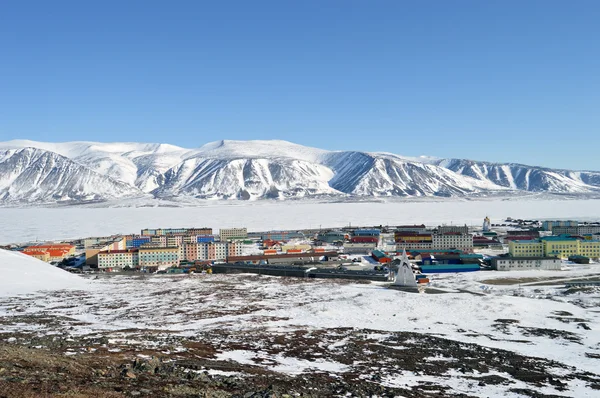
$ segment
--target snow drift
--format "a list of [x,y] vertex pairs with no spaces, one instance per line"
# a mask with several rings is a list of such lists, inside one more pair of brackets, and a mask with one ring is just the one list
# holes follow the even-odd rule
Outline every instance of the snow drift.
[[10,296],[22,294],[29,294],[38,291],[45,291],[71,289],[84,289],[88,286],[89,281],[34,258],[18,252],[8,251],[0,249],[0,296]]

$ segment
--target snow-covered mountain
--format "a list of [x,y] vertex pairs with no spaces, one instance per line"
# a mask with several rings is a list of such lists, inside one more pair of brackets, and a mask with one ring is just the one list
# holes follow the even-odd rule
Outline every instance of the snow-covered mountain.
[[275,199],[310,197],[390,197],[465,196],[474,194],[536,192],[585,194],[600,193],[600,172],[559,170],[515,164],[501,164],[458,159],[412,158],[386,153],[374,153],[350,151],[328,151],[299,145],[284,141],[217,141],[195,149],[188,149],[166,144],[74,142],[64,143],[51,143],[18,140],[0,143],[0,203],[44,203],[62,201],[106,200],[141,196],[167,199],[185,197],[204,199]]

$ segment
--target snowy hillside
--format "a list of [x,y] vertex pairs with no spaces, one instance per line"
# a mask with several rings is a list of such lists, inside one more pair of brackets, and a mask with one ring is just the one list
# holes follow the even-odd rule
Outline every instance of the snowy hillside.
[[68,143],[51,143],[17,140],[0,144],[0,204],[49,203],[59,201],[98,201],[140,196],[160,198],[237,199],[245,200],[314,197],[452,197],[498,193],[539,192],[581,194],[600,193],[600,172],[556,170],[515,164],[499,164],[457,159],[438,159],[427,157],[410,158],[388,153],[374,153],[351,151],[329,151],[299,145],[284,141],[216,141],[192,150],[165,144],[72,142]]
[[0,279],[0,296],[10,296],[20,294],[29,294],[41,290],[48,291],[53,290],[76,289],[83,289],[90,283],[87,280],[29,256],[24,254],[0,249],[0,272],[3,276]]

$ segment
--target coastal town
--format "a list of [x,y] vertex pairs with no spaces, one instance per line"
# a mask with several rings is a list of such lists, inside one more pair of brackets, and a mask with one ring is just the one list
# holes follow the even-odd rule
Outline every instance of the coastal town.
[[181,274],[202,273],[255,273],[268,275],[325,278],[363,279],[382,281],[393,279],[403,259],[411,266],[418,284],[426,284],[430,281],[428,274],[471,272],[485,270],[505,271],[510,270],[561,270],[562,264],[588,264],[600,259],[600,224],[569,220],[555,221],[526,220],[508,218],[494,224],[486,216],[480,226],[454,225],[413,225],[344,227],[324,229],[249,232],[247,227],[214,229],[206,227],[142,229],[138,234],[92,237],[62,242],[50,242],[8,245],[5,249],[14,250],[74,273],[89,272],[115,273],[132,272]]

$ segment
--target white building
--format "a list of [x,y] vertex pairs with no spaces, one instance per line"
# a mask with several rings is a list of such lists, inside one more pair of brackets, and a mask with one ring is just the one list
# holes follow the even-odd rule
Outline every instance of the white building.
[[431,249],[448,249],[469,250],[473,250],[473,235],[466,233],[468,234],[457,232],[446,232],[442,233],[437,233],[432,235],[432,240]]
[[227,241],[233,239],[244,239],[248,237],[248,235],[247,228],[243,227],[245,228],[230,228],[220,229],[219,234],[221,242],[222,241]]
[[535,269],[544,270],[561,270],[561,260],[554,257],[497,257],[492,259],[492,268],[499,271],[518,270],[531,270]]
[[345,243],[343,247],[343,252],[346,254],[367,254],[376,249],[377,245],[374,243]]

